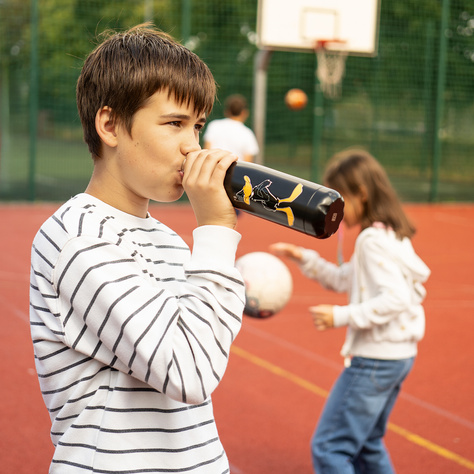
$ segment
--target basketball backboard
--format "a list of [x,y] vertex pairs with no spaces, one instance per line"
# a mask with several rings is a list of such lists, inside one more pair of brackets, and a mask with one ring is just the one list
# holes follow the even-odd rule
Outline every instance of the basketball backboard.
[[341,48],[351,55],[375,56],[377,52],[378,39],[379,7],[380,0],[259,0],[257,20],[257,27],[258,45],[260,49],[299,51],[314,50],[316,41],[321,40],[338,40]]

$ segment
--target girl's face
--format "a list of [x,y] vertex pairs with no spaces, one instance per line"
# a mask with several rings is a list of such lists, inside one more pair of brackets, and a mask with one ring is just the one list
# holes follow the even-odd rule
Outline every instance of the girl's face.
[[363,213],[365,200],[363,198],[361,194],[353,195],[355,194],[342,194],[345,203],[344,210],[344,218],[343,220],[347,227],[350,228],[359,224],[360,224]]

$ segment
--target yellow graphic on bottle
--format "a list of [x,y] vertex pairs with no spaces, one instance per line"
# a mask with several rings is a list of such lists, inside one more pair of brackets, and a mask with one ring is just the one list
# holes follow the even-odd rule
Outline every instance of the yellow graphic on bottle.
[[289,197],[283,198],[279,198],[273,195],[269,188],[271,187],[272,181],[268,179],[253,187],[250,178],[245,175],[244,178],[245,183],[242,189],[235,194],[234,199],[249,205],[251,201],[260,203],[266,210],[273,212],[279,211],[286,213],[288,224],[291,227],[294,223],[294,214],[290,206],[281,207],[282,203],[292,202],[302,193],[303,187],[302,183],[297,184],[291,193]]
[[248,176],[244,176],[245,184],[242,189],[241,191],[243,194],[243,200],[248,206],[250,203],[250,198],[252,194],[252,187],[250,179]]

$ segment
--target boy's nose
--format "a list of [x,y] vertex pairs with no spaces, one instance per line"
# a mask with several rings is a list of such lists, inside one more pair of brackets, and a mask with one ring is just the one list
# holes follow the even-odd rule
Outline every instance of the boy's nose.
[[188,136],[183,142],[181,147],[183,155],[187,155],[188,153],[201,150],[201,147],[199,142],[199,138],[197,137],[193,134],[192,136]]

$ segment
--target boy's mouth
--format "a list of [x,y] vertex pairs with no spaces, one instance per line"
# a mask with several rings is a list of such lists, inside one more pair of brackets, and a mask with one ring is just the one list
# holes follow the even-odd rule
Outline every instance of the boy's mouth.
[[185,158],[182,164],[180,169],[178,170],[181,178],[181,180],[184,176],[184,167],[186,162],[186,158]]

